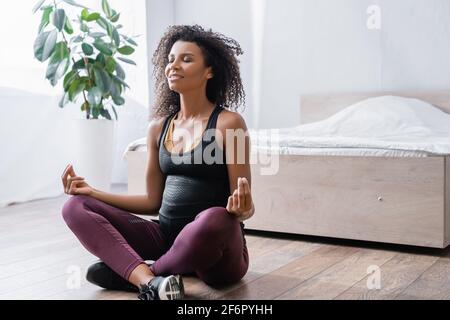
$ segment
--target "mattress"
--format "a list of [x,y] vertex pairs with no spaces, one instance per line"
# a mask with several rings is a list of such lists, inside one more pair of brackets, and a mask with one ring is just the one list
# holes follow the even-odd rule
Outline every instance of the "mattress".
[[[260,146],[252,144],[251,153],[253,154],[262,153],[271,155],[275,154],[298,155],[308,155],[315,156],[313,155],[343,156],[367,156],[390,157],[425,157],[434,155],[427,152],[414,150],[403,150],[387,149],[365,148],[325,148],[289,147],[274,147]],[[134,141],[128,145],[123,155],[125,159],[127,152],[147,152],[146,138],[141,138]]]
[[[364,100],[349,106],[325,120],[293,127],[269,129],[249,129],[248,133],[251,139],[251,154],[257,153],[299,155],[359,156],[404,157],[450,156],[450,115],[428,103],[421,100],[394,96],[381,96]],[[129,151],[146,151],[146,138],[141,138],[129,144],[124,154]]]

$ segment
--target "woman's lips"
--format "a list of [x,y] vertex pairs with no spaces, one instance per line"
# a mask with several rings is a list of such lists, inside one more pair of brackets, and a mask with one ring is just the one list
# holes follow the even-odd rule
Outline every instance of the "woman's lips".
[[171,82],[176,81],[181,79],[184,77],[178,76],[172,76],[168,78],[170,82],[171,80]]

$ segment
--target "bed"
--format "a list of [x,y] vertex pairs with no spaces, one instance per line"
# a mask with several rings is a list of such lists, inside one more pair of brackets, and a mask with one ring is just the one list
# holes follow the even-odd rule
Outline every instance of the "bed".
[[[427,92],[378,92],[353,94],[303,95],[300,102],[300,123],[297,127],[277,129],[275,139],[271,135],[274,130],[249,130],[252,140],[251,170],[252,174],[252,193],[256,210],[255,215],[244,223],[247,229],[339,238],[441,248],[446,248],[450,240],[450,91]],[[128,193],[133,194],[145,193],[145,168],[146,158],[145,137],[131,143],[123,153],[128,165]],[[400,118],[386,102],[392,100],[409,103],[406,110],[404,106],[398,107],[408,121]],[[373,129],[378,125],[382,132],[374,136]],[[389,114],[387,118],[378,118],[379,114]],[[377,107],[384,112],[374,113]],[[352,136],[354,130],[358,136]]]

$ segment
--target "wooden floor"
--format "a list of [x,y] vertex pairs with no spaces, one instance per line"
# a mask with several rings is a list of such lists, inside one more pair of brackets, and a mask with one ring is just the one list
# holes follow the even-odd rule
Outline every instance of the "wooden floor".
[[[235,285],[218,288],[209,287],[195,277],[185,277],[187,299],[450,299],[450,248],[444,250],[312,237],[248,232],[246,236],[250,255],[250,268],[245,277]],[[97,259],[85,250],[66,226],[60,214],[62,206],[69,196],[65,195],[57,198],[34,201],[0,209],[0,299],[135,299],[137,294],[99,289],[87,282],[84,277],[87,267]],[[116,185],[114,192],[124,192],[126,185]]]

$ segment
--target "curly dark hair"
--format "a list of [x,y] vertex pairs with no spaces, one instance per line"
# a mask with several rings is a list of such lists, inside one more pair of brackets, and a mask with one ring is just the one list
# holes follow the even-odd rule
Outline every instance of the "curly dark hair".
[[204,56],[206,67],[211,67],[214,77],[208,80],[206,87],[206,95],[209,101],[221,107],[236,111],[238,110],[239,106],[245,104],[245,94],[242,83],[238,63],[240,62],[235,56],[244,54],[238,42],[219,33],[208,30],[204,30],[200,25],[171,25],[161,39],[153,56],[152,62],[155,67],[153,73],[156,80],[155,87],[156,98],[150,118],[157,117],[165,117],[180,109],[180,97],[178,93],[170,89],[165,75],[165,68],[168,63],[168,56],[173,45],[177,40],[196,43],[200,48]]

